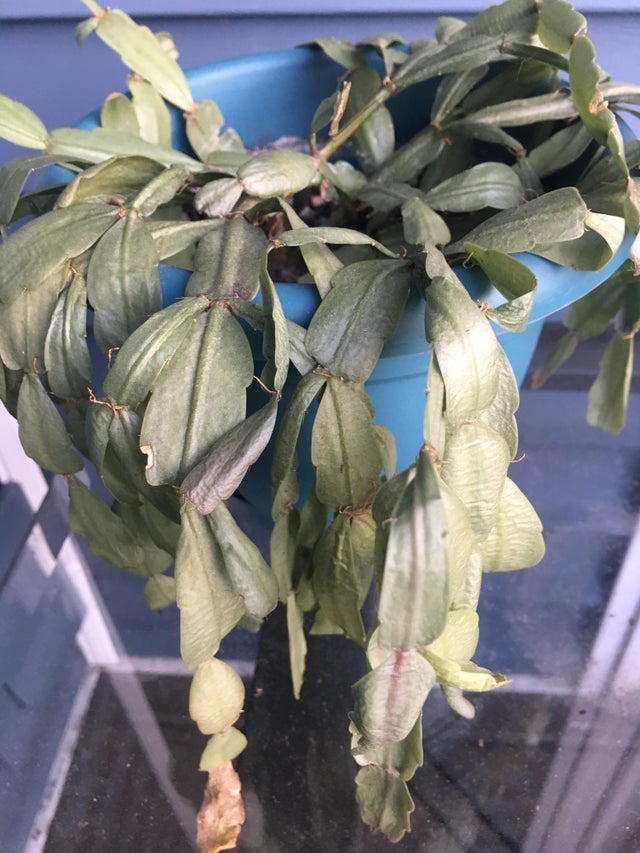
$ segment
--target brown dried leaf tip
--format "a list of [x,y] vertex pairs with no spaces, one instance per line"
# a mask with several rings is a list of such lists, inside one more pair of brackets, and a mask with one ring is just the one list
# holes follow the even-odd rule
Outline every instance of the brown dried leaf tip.
[[241,782],[230,760],[209,772],[202,805],[197,816],[197,845],[202,853],[217,853],[221,851],[235,849],[237,839],[245,819],[245,812],[241,792]]

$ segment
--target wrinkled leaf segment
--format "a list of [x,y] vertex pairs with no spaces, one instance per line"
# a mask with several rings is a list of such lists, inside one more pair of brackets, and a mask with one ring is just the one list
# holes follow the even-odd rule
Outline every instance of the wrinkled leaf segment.
[[[640,102],[640,88],[610,83],[599,68],[581,16],[564,0],[508,0],[468,22],[442,18],[433,38],[403,47],[398,35],[383,34],[354,45],[325,38],[317,44],[345,72],[314,115],[308,146],[249,152],[212,101],[194,102],[170,40],[134,23],[126,14],[86,1],[93,15],[78,27],[79,42],[94,32],[130,67],[129,94],[108,96],[97,130],[48,130],[28,108],[0,95],[0,136],[43,153],[11,161],[0,168],[0,396],[17,420],[24,449],[43,467],[68,476],[71,525],[111,564],[145,578],[150,607],[180,607],[182,657],[195,670],[190,713],[209,740],[201,766],[210,771],[236,757],[246,741],[233,726],[243,708],[244,688],[234,672],[215,656],[225,635],[238,626],[254,631],[280,600],[287,610],[293,690],[302,690],[308,625],[313,633],[343,633],[363,649],[368,673],[356,683],[350,725],[361,815],[396,841],[406,832],[413,804],[406,784],[422,761],[421,709],[436,682],[456,713],[473,715],[463,692],[491,690],[506,680],[473,662],[478,639],[478,602],[483,572],[520,569],[540,561],[544,548],[538,516],[507,473],[517,451],[518,388],[493,328],[519,331],[526,326],[538,283],[513,253],[527,251],[569,266],[602,267],[619,247],[626,224],[636,234],[640,224],[634,169],[640,159],[639,143],[624,144],[614,114],[620,106]],[[584,340],[615,322],[615,331],[589,399],[589,421],[614,433],[623,427],[635,334],[640,326],[637,249],[630,262],[567,315],[568,335],[539,372],[540,383]],[[377,422],[366,384],[414,291],[424,300],[424,332],[430,347],[423,440],[407,470],[395,471],[395,438]],[[273,439],[273,530],[269,563],[231,515],[226,502]],[[274,282],[291,273],[281,259],[296,260],[294,279],[315,282],[320,304],[306,329],[286,318]],[[399,142],[388,103],[396,94],[427,82],[435,93],[422,130]],[[493,308],[473,302],[454,272],[461,261],[478,265],[505,298]],[[302,495],[298,481],[298,439],[303,422],[312,423],[313,488]],[[55,164],[71,170],[67,185],[22,193],[30,173]],[[185,297],[164,305],[160,262],[188,276]],[[183,111],[190,153],[172,149],[168,103]],[[108,505],[76,476],[85,458],[113,497]],[[366,604],[373,584],[377,606]]]

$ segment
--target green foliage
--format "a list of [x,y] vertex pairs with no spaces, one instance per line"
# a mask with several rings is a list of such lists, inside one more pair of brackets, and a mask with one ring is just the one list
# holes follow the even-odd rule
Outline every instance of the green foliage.
[[[544,554],[541,524],[532,505],[507,475],[517,451],[518,388],[494,327],[516,332],[526,327],[539,284],[522,251],[577,269],[599,269],[617,254],[626,230],[640,231],[637,194],[638,143],[623,144],[616,116],[622,108],[640,103],[640,87],[611,83],[598,67],[583,17],[565,0],[507,0],[466,22],[442,17],[433,38],[405,46],[394,32],[371,36],[356,44],[324,38],[315,44],[338,64],[335,86],[315,109],[304,151],[275,140],[272,148],[248,150],[211,99],[196,103],[167,42],[119,11],[85,0],[93,15],[77,27],[79,42],[94,32],[129,66],[128,94],[110,94],[101,108],[101,128],[47,130],[29,108],[0,95],[0,137],[37,151],[0,167],[0,399],[16,417],[24,449],[43,467],[68,476],[71,525],[98,555],[145,580],[145,596],[151,608],[179,606],[182,657],[194,674],[190,714],[209,739],[200,767],[208,771],[238,756],[246,740],[233,726],[244,706],[243,682],[216,654],[224,637],[238,626],[255,630],[279,601],[286,607],[293,692],[302,691],[308,632],[345,634],[362,648],[367,671],[355,686],[351,730],[358,800],[364,820],[398,841],[407,830],[413,805],[406,784],[422,761],[422,715],[425,698],[437,682],[452,709],[468,719],[474,711],[463,692],[495,689],[507,679],[473,662],[480,630],[477,609],[483,572],[511,571],[535,564]],[[640,327],[637,245],[626,263],[566,316],[567,335],[537,374],[539,384],[582,342],[615,326],[589,399],[588,421],[615,434],[624,426],[635,335]],[[423,305],[425,392],[422,442],[409,466],[396,473],[395,436],[378,422],[365,384],[406,315],[406,303]],[[272,533],[269,562],[235,521],[226,503],[267,448],[272,454]],[[284,269],[289,279],[316,289],[317,307],[304,324],[285,317],[278,284]],[[455,274],[460,263],[477,265],[503,299],[479,306]],[[397,132],[389,102],[401,91],[425,122],[409,139]],[[181,268],[188,277],[184,298],[163,305],[160,264]],[[66,184],[24,189],[31,172],[54,165],[67,168]],[[88,459],[111,496],[107,503],[76,474]],[[179,109],[188,151],[173,148],[170,104]],[[315,475],[308,495],[298,482],[299,465]],[[102,352],[91,359],[90,342]]]

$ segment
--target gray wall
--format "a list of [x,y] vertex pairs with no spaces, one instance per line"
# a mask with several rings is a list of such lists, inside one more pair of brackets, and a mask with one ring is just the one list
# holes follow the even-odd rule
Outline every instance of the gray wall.
[[[432,34],[436,16],[445,14],[467,17],[488,4],[474,0],[398,0],[394,3],[371,0],[281,0],[273,12],[267,0],[123,0],[119,5],[155,30],[170,30],[178,46],[184,68],[244,54],[290,47],[316,37],[329,35],[356,40],[372,32],[393,31],[408,39]],[[0,0],[0,92],[29,104],[50,127],[70,125],[100,103],[111,90],[123,88],[126,71],[118,59],[94,35],[80,48],[74,43],[74,24],[86,15],[80,0],[21,0]],[[589,17],[589,33],[597,45],[599,63],[617,79],[640,82],[640,0],[580,0],[575,4]],[[0,142],[0,162],[18,153],[14,147]],[[392,4],[393,14],[386,11]]]

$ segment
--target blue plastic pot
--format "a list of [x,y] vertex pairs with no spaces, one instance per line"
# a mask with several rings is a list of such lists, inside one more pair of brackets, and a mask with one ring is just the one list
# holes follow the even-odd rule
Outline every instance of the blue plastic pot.
[[[235,128],[248,146],[259,145],[287,135],[306,137],[317,103],[335,91],[336,79],[344,70],[315,48],[299,48],[211,64],[186,73],[196,100],[211,98],[219,104],[227,125]],[[422,421],[429,350],[424,337],[423,304],[417,297],[411,299],[396,335],[385,346],[381,358],[366,386],[376,410],[376,421],[391,429],[396,438],[399,470],[412,462],[422,443]],[[633,239],[628,235],[617,254],[605,267],[593,272],[579,272],[526,253],[516,257],[532,269],[538,280],[538,289],[527,331],[510,334],[498,329],[499,339],[511,363],[518,382],[522,382],[539,337],[544,319],[594,289],[624,261]],[[429,122],[431,86],[425,85],[418,97],[414,91],[403,93],[389,102],[400,136],[410,136]],[[287,317],[306,327],[319,301],[314,286],[297,284],[279,284],[278,291]],[[270,450],[251,469],[239,490],[248,501],[268,512],[270,505]],[[473,297],[495,307],[505,301],[480,270],[459,268],[457,273]],[[313,476],[309,453],[311,425],[310,417],[304,423],[298,448],[301,494],[308,492]],[[182,271],[165,267],[161,272],[166,305],[183,295],[187,275]],[[181,123],[177,117],[174,140],[177,147],[189,150]],[[89,128],[97,123],[96,112],[81,125]]]

